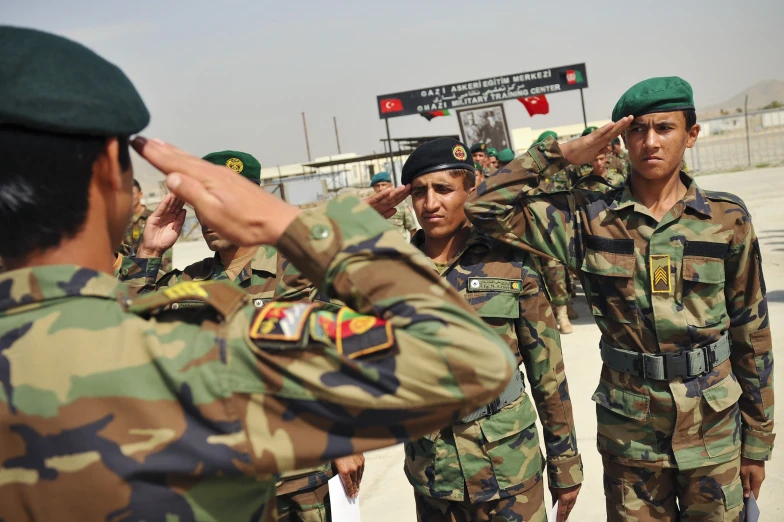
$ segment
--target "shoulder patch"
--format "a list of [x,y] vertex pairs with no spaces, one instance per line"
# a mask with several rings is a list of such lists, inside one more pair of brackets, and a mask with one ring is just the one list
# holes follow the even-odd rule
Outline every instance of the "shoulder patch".
[[133,300],[128,307],[129,312],[140,315],[148,313],[152,314],[159,310],[183,301],[198,301],[213,308],[224,317],[232,313],[246,298],[245,292],[234,285],[225,281],[207,281],[201,282],[187,281],[160,291],[144,295]]
[[255,341],[291,344],[303,347],[307,344],[308,335],[306,330],[309,318],[316,305],[309,303],[298,303],[270,302],[256,313],[251,323],[249,335],[251,339]]
[[[354,359],[388,350],[394,346],[394,336],[391,323],[376,317],[360,314],[348,308],[344,307],[339,310],[335,318],[334,333],[335,344],[339,353],[350,359]],[[326,328],[327,333],[331,333],[329,328]]]
[[745,204],[741,198],[735,195],[730,193],[717,191],[713,191],[701,189],[709,200],[716,201],[722,201],[734,203],[741,207],[746,214],[750,216],[748,209]]

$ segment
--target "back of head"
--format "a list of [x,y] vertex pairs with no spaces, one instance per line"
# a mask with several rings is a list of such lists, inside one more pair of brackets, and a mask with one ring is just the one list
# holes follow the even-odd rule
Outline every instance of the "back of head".
[[0,258],[19,258],[29,253],[56,247],[61,241],[77,234],[84,224],[89,208],[88,195],[94,161],[105,152],[107,139],[113,137],[119,138],[118,159],[123,172],[130,166],[128,136],[143,129],[149,121],[149,114],[137,91],[121,70],[82,45],[62,37],[30,29],[0,26],[0,126]]

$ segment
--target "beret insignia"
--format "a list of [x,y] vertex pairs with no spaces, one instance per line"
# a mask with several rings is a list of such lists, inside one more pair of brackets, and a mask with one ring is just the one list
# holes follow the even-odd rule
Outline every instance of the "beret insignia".
[[456,145],[455,145],[452,151],[453,152],[453,156],[459,161],[465,161],[467,157],[467,153],[464,147],[460,144]]
[[226,161],[226,166],[231,169],[238,173],[242,172],[244,168],[243,162],[238,158],[231,158]]

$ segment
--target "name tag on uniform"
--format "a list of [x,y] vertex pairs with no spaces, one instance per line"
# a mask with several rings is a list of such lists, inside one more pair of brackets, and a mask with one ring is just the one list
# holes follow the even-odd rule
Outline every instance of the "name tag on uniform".
[[651,288],[653,294],[671,294],[671,276],[670,255],[650,255],[650,270]]
[[497,278],[489,278],[469,277],[467,292],[502,292],[519,293],[522,288],[522,281],[520,280]]

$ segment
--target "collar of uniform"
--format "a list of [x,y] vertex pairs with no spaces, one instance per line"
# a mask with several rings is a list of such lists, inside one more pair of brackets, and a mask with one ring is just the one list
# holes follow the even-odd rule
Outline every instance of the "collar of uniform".
[[0,314],[13,313],[13,309],[22,306],[26,306],[51,300],[77,296],[102,298],[115,300],[122,295],[129,295],[126,286],[111,275],[72,265],[50,265],[9,271],[0,275]]
[[136,223],[139,219],[143,218],[147,218],[153,213],[146,206],[142,206],[143,210],[139,213],[136,213],[132,216],[131,221],[132,223]]
[[[682,204],[700,214],[710,217],[711,212],[706,195],[697,185],[693,178],[681,171],[680,174],[682,183],[687,187],[687,191],[683,198],[675,205]],[[638,211],[645,214],[649,214],[648,209],[643,206],[631,193],[631,184],[629,179],[610,207],[616,211],[627,207],[639,205]]]
[[[449,268],[447,270],[452,267],[468,249],[479,245],[486,246],[489,250],[492,246],[492,239],[480,232],[476,227],[470,226],[470,231],[465,243],[449,261],[447,264]],[[424,232],[421,228],[414,235],[411,240],[411,244],[422,251],[424,246],[425,236]]]
[[[249,263],[251,271],[256,272],[267,272],[273,277],[277,277],[277,262],[278,252],[274,247],[262,245],[257,250],[254,256]],[[212,260],[212,266],[210,280],[220,279],[221,275],[225,274],[226,269],[221,260],[218,252],[216,252]],[[241,282],[250,277],[251,273],[247,270],[248,264],[241,270],[236,282]]]

